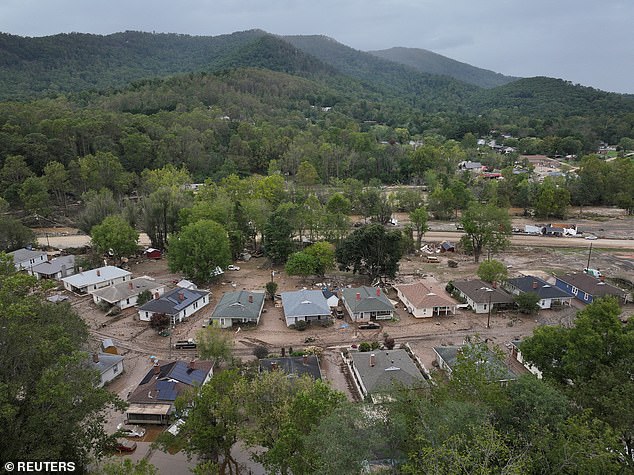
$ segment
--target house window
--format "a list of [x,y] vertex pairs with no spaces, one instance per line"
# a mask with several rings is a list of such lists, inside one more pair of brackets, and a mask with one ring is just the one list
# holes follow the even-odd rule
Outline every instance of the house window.
[[584,300],[588,300],[589,298],[589,294],[584,292],[584,296],[583,298]]
[[126,300],[126,304],[129,304],[130,303],[130,299],[128,297]]
[[114,374],[118,373],[119,369],[118,364],[113,367],[113,372]]
[[577,296],[578,294],[578,289],[575,287],[573,287],[572,290],[573,295]]

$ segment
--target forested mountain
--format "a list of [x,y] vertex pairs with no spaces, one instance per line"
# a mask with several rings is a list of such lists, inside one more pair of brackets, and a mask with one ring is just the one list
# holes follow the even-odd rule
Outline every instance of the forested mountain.
[[458,80],[484,88],[491,88],[509,83],[518,79],[517,77],[508,76],[488,70],[476,67],[466,63],[460,62],[428,50],[417,48],[395,47],[383,50],[367,51],[373,55],[394,62],[409,66],[421,72],[438,75],[448,76]]
[[[342,96],[356,99],[357,107],[346,111],[356,119],[410,127],[422,118],[412,118],[415,114],[449,113],[453,121],[463,122],[465,117],[486,114],[490,111],[515,117],[519,114],[542,118],[629,113],[634,109],[634,98],[572,85],[564,81],[545,78],[524,79],[489,89],[470,84],[467,72],[483,71],[443,58],[446,71],[457,65],[462,65],[465,82],[443,75],[428,73],[351,48],[325,36],[274,36],[259,29],[212,37],[197,37],[185,35],[124,32],[105,36],[75,33],[38,38],[27,38],[0,33],[0,100],[24,100],[62,93],[75,93],[88,90],[105,92],[123,88],[135,81],[161,78],[181,73],[214,72],[246,67],[267,69],[303,77],[320,84],[314,86],[329,92],[314,97],[313,105],[334,106]],[[455,133],[462,131],[460,124]]]
[[534,115],[539,114],[551,117],[555,116],[588,115],[613,112],[618,113],[629,113],[634,112],[634,95],[626,95],[611,93],[580,85],[574,85],[568,81],[545,77],[536,77],[521,79],[493,89],[480,91],[474,98],[474,106],[477,110],[484,111],[494,109],[514,110],[523,115]]

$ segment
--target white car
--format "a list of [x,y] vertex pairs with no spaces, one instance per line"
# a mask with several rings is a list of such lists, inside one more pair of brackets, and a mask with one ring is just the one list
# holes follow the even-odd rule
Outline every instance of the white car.
[[584,237],[586,238],[584,239],[589,240],[594,240],[598,239],[598,237],[594,235],[589,235]]
[[233,265],[229,265],[227,268],[227,270],[234,271],[239,271],[241,267]]
[[146,432],[145,428],[136,425],[121,423],[117,427],[117,432],[126,437],[138,437],[140,438],[144,436]]

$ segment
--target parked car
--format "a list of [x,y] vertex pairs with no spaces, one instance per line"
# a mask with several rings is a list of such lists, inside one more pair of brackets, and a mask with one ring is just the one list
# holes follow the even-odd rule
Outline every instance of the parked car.
[[227,268],[227,270],[234,271],[239,271],[240,269],[240,267],[235,265],[229,265]]
[[359,325],[359,329],[380,329],[381,327],[378,323],[374,322],[370,322],[362,324]]
[[589,240],[595,240],[599,238],[595,235],[588,235],[584,237],[586,238],[584,239]]
[[130,424],[120,423],[117,427],[117,432],[122,435],[126,437],[139,437],[139,438],[144,436],[146,432],[145,428],[139,426]]
[[125,452],[129,453],[135,451],[137,447],[137,443],[124,438],[118,438],[115,447],[118,452]]
[[174,346],[175,349],[194,349],[198,348],[196,342],[192,339],[187,339],[189,340],[180,340],[175,343]]

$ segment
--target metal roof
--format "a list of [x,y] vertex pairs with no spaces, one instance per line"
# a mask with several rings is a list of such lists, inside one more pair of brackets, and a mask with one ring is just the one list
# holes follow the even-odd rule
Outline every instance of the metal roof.
[[46,256],[46,252],[38,250],[33,250],[22,248],[7,254],[13,257],[14,264],[18,264],[28,260],[40,257],[43,255]]
[[131,275],[131,272],[119,268],[114,266],[107,266],[86,271],[61,279],[62,281],[67,283],[76,288],[81,288],[114,279],[125,277]]
[[43,262],[33,266],[32,271],[39,274],[46,275],[53,275],[61,272],[63,267],[66,269],[74,269],[75,263],[75,255],[69,255],[67,256],[61,256],[53,259],[49,261]]

